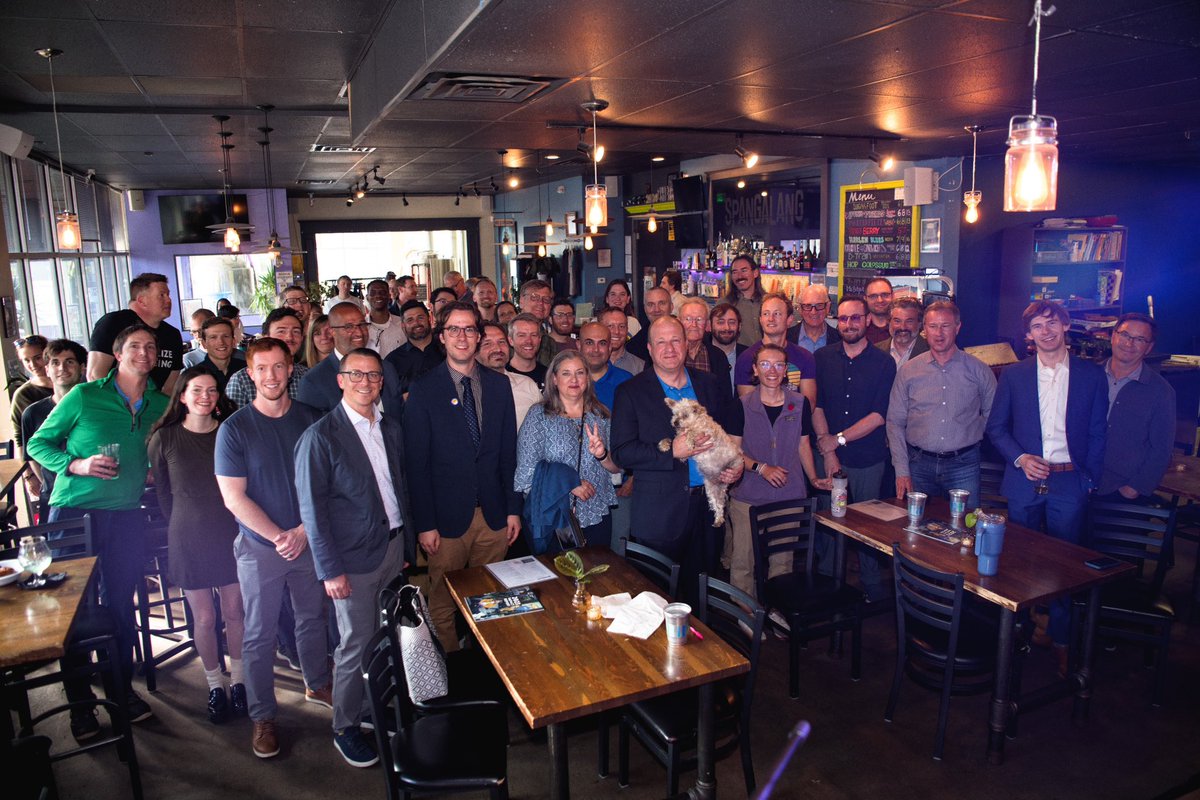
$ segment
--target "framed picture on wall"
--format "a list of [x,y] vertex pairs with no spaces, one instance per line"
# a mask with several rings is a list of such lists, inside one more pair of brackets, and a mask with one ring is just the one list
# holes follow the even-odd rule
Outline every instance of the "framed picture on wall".
[[611,250],[606,248],[597,250],[597,268],[611,268]]
[[941,247],[941,218],[921,219],[921,230],[920,253],[940,253]]

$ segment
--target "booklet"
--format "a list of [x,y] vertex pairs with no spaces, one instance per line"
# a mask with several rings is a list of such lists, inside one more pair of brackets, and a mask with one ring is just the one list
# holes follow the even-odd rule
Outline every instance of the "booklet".
[[907,516],[907,510],[880,500],[868,500],[849,504],[847,507],[883,521],[893,521]]
[[559,576],[549,569],[535,556],[520,557],[486,565],[487,570],[502,584],[509,589],[525,586],[557,578]]
[[536,594],[530,587],[521,587],[502,591],[467,597],[467,603],[473,617],[477,622],[519,615],[543,610],[544,606],[537,598]]
[[967,532],[952,527],[948,523],[936,520],[927,520],[914,527],[904,527],[905,531],[950,544],[960,544]]

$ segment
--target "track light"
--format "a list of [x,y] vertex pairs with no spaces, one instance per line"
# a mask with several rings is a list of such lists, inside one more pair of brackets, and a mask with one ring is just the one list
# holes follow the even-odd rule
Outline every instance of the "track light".
[[408,200],[406,194],[402,194],[402,200],[403,206],[407,207],[410,205]]
[[461,200],[463,196],[462,192],[460,190],[456,195],[454,205],[456,206],[460,206]]
[[743,147],[742,142],[742,136],[737,136],[734,153],[743,163],[746,169],[752,168],[758,163],[759,157],[757,153],[750,151]]
[[490,188],[493,194],[498,193],[498,187],[493,177],[490,180]]
[[366,188],[365,177],[364,182],[362,186],[355,185],[355,189],[354,194],[355,199],[363,199],[366,194]]
[[354,204],[354,198],[352,197],[348,197],[345,203],[347,207],[352,207]]
[[890,154],[881,154],[876,151],[875,140],[871,139],[871,149],[868,158],[878,166],[881,171],[890,171],[895,165],[895,158]]
[[481,193],[477,185],[477,182],[473,182],[472,186],[473,188],[473,193],[475,197],[480,197]]
[[379,178],[378,171],[379,167],[375,166],[372,171],[373,175],[373,180],[377,183],[382,186],[386,183],[386,178]]

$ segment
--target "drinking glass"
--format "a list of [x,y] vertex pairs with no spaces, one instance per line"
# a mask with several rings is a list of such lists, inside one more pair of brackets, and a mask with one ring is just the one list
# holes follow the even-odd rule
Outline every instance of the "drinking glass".
[[907,508],[910,527],[916,527],[920,522],[923,516],[927,498],[927,493],[909,491],[907,495]]
[[30,586],[37,588],[45,585],[46,580],[42,575],[52,562],[52,554],[44,535],[30,535],[21,537],[18,554],[18,561],[23,570],[33,573],[34,577],[30,582]]
[[114,461],[114,467],[116,473],[110,480],[115,479],[119,474],[120,452],[120,446],[118,442],[100,445],[96,454],[110,458]]

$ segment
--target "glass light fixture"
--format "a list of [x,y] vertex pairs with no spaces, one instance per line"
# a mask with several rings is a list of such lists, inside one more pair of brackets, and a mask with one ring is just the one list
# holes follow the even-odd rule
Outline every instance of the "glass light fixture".
[[593,184],[585,186],[585,221],[594,234],[599,227],[606,226],[608,222],[607,201],[607,187],[598,181],[598,163],[603,155],[602,151],[598,151],[598,144],[596,114],[608,107],[608,101],[598,99],[583,103],[581,108],[591,113],[593,121],[593,180]]
[[976,124],[971,126],[965,126],[965,130],[972,133],[973,140],[972,163],[972,179],[971,190],[964,193],[963,200],[966,210],[964,218],[968,224],[974,224],[979,219],[978,207],[982,198],[982,193],[975,188],[977,153],[977,137],[982,128]]
[[537,250],[537,255],[540,257],[545,257],[547,253],[547,247],[543,244],[539,244]]
[[[238,252],[241,245],[241,232],[250,233],[254,228],[246,223],[235,222],[229,199],[232,179],[231,175],[230,152],[235,146],[228,141],[233,133],[225,130],[224,125],[229,119],[229,115],[213,115],[213,119],[218,120],[220,148],[222,152],[222,193],[224,200],[227,219],[222,223],[206,226],[209,230],[223,238],[224,246],[231,252]],[[351,205],[353,201],[352,195],[346,205]]]
[[510,188],[517,188],[519,185],[519,179],[515,173],[510,173],[508,184]]
[[653,214],[649,218],[647,228],[650,233],[655,233],[658,228],[657,220]]
[[238,252],[240,247],[241,241],[240,235],[235,226],[230,226],[225,230],[224,239],[224,246],[232,252]]
[[547,241],[554,235],[554,224],[551,216],[548,215],[545,226],[545,232]]
[[593,240],[591,235],[586,235],[584,239],[584,248],[587,252],[593,250],[594,246]]
[[66,183],[63,165],[53,70],[53,58],[63,54],[62,50],[51,48],[41,48],[36,51],[38,55],[46,59],[48,63],[52,101],[52,113],[54,122],[63,205],[63,210],[56,215],[56,235],[58,250],[79,250],[81,246],[81,235],[78,217],[71,209],[68,187]]
[[597,234],[598,232],[598,226],[594,225],[589,225],[589,233],[593,235]]
[[79,223],[77,215],[70,211],[63,211],[56,215],[56,229],[58,246],[60,250],[78,250],[81,246],[81,236]]
[[510,239],[506,230],[502,237],[501,251],[503,256],[508,256],[510,249]]
[[1053,4],[1045,11],[1041,0],[1035,0],[1033,15],[1029,23],[1035,27],[1035,40],[1031,108],[1030,115],[1011,117],[1009,125],[1008,148],[1005,158],[1005,186],[1004,211],[1053,211],[1056,207],[1058,160],[1057,137],[1057,122],[1055,118],[1038,114],[1036,96],[1040,55],[1040,39],[1041,19],[1055,11]]

